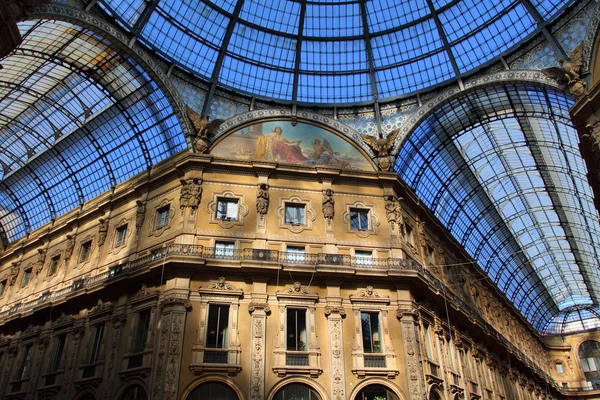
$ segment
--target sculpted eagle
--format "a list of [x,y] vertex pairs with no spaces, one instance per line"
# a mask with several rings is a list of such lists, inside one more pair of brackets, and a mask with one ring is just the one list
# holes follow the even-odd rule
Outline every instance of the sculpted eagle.
[[569,85],[580,80],[580,73],[583,63],[583,48],[581,43],[571,53],[568,60],[562,59],[562,58],[558,60],[561,66],[559,67],[544,68],[542,71],[545,75],[554,79],[560,83]]
[[388,134],[386,138],[378,139],[374,137],[367,135],[361,135],[364,141],[373,151],[378,157],[384,157],[389,155],[389,153],[394,146],[395,140],[398,134],[399,130],[395,130]]
[[205,116],[202,116],[189,107],[186,107],[188,117],[193,124],[196,136],[193,141],[194,150],[199,153],[202,153],[208,149],[208,137],[213,132],[225,121],[221,119],[216,119],[209,123],[209,118]]

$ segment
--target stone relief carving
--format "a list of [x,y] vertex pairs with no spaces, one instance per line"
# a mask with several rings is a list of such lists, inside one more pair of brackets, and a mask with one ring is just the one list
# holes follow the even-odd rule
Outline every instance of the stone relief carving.
[[186,208],[191,208],[191,215],[194,215],[197,208],[200,203],[200,199],[202,191],[201,183],[198,178],[193,178],[188,180],[180,180],[182,186],[180,194],[180,207],[182,216]]
[[379,292],[375,290],[374,290],[373,286],[369,285],[366,289],[360,291],[351,297],[362,298],[372,299],[377,298],[383,298]]
[[102,218],[101,218],[97,221],[99,221],[98,236],[98,246],[101,247],[105,243],[108,231],[109,222],[108,219]]
[[256,206],[257,212],[261,219],[265,216],[268,210],[269,204],[269,185],[265,184],[266,183],[262,183],[257,185],[257,191],[256,195],[257,197],[257,201]]
[[64,258],[67,262],[71,257],[75,246],[75,235],[66,235],[67,241]]
[[219,277],[217,282],[212,282],[202,288],[207,289],[226,291],[236,291],[240,290],[236,288],[229,283],[228,283],[224,277]]
[[197,153],[205,153],[209,146],[209,136],[225,121],[221,119],[216,119],[209,123],[209,117],[200,115],[188,106],[186,106],[187,115],[193,126],[195,135],[192,139],[193,150]]
[[334,196],[334,191],[331,189],[327,189],[323,191],[322,202],[322,208],[323,216],[330,224],[334,216],[334,203],[335,205],[333,194]]
[[11,265],[8,281],[9,281],[9,285],[11,286],[15,285],[17,278],[19,274],[19,270],[20,263],[18,262],[12,262]]
[[283,292],[283,293],[290,294],[307,294],[305,295],[311,294],[300,282],[296,281],[291,287],[287,287]]
[[144,202],[140,200],[136,200],[136,218],[135,223],[136,231],[139,231],[143,225],[143,223],[145,219],[146,210],[146,206]]
[[265,328],[264,323],[265,315],[253,315],[252,334],[251,367],[251,375],[250,400],[264,400],[264,366],[265,362],[264,357],[265,350],[264,345]]
[[40,249],[37,249],[38,253],[37,263],[36,274],[39,274],[43,269],[46,257],[47,249],[42,248],[38,248]]
[[342,326],[341,318],[330,318],[328,322],[329,328],[329,336],[331,360],[331,376],[332,396],[333,400],[344,400],[345,398],[344,360],[343,353]]
[[389,224],[393,232],[397,226],[403,226],[403,221],[400,203],[403,199],[400,197],[392,195],[387,195],[389,196],[385,196],[385,205],[386,217]]

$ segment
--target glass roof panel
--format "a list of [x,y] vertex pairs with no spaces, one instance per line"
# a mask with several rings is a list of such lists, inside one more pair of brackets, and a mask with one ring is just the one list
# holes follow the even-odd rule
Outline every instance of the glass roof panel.
[[578,153],[577,135],[568,118],[569,99],[550,89],[521,85],[482,89],[465,95],[436,110],[414,131],[400,151],[395,168],[461,244],[536,329],[543,331],[560,312],[575,306],[598,304],[600,226],[587,180],[585,167]]
[[4,68],[0,71],[0,179],[0,225],[10,242],[16,239],[151,166],[186,147],[183,134],[169,102],[160,89],[134,60],[118,46],[94,32],[67,22],[39,20],[19,24],[24,39],[21,45],[1,61]]
[[[379,101],[422,91],[457,78],[457,74],[469,74],[542,31],[534,18],[518,0],[433,0],[431,9],[428,2],[413,0],[371,0],[364,2],[357,0],[313,0],[304,2],[293,0],[229,0],[225,1],[195,0],[176,0],[165,2],[130,0],[99,0],[99,6],[148,46],[171,63],[206,80],[218,77],[218,82],[227,88],[266,98],[314,104],[349,104]],[[576,0],[535,0],[534,5],[543,15],[558,15]],[[350,81],[358,86],[347,90],[336,87],[340,81]],[[283,88],[273,88],[273,83],[280,79],[285,83]],[[315,87],[308,86],[307,81],[315,81]],[[365,73],[369,74],[367,83],[363,81]]]

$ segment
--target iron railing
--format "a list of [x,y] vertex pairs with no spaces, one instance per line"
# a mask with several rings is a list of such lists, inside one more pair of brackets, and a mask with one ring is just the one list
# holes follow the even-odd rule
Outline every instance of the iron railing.
[[211,350],[204,350],[203,362],[211,364],[228,364],[228,355],[229,353],[227,349],[221,350]]
[[295,352],[290,351],[286,352],[286,365],[289,366],[309,366],[309,354],[306,352]]
[[364,355],[364,367],[367,368],[386,368],[386,357],[383,355]]

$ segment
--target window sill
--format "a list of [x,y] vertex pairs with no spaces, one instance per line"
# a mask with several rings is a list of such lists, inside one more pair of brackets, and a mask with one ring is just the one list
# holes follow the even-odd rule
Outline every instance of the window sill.
[[352,373],[359,378],[363,378],[369,376],[384,376],[389,379],[393,379],[400,374],[398,370],[389,369],[385,368],[357,368],[352,370]]
[[204,363],[200,364],[190,364],[189,369],[196,375],[200,375],[206,372],[225,372],[230,376],[234,376],[238,374],[241,370],[241,365],[237,364],[217,364]]
[[317,378],[323,373],[323,369],[317,366],[296,366],[287,365],[283,366],[279,366],[273,367],[273,372],[277,374],[278,377],[284,377],[289,374],[301,374],[308,375],[312,378]]

